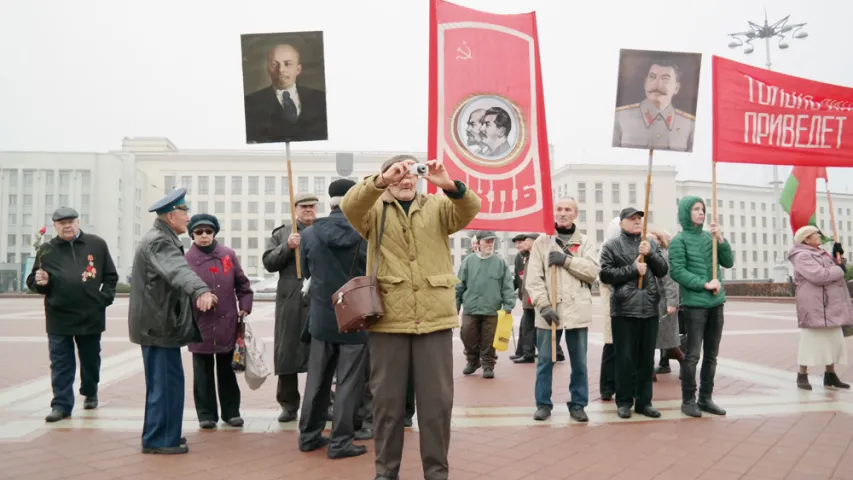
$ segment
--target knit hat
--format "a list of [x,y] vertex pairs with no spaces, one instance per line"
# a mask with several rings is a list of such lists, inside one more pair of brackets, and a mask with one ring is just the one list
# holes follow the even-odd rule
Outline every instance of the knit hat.
[[407,160],[412,160],[418,163],[420,163],[414,156],[402,154],[400,155],[396,155],[388,159],[382,163],[380,172],[384,173],[395,164]]
[[208,225],[212,227],[214,231],[214,237],[220,232],[220,225],[218,219],[212,215],[204,213],[200,213],[192,216],[188,225],[188,231],[191,238],[193,238],[193,231],[198,227],[204,225]]
[[797,230],[794,236],[794,245],[803,243],[808,237],[815,233],[820,233],[820,230],[815,226],[807,225]]
[[328,189],[328,193],[329,197],[341,197],[345,196],[349,189],[355,185],[355,182],[351,180],[345,178],[341,178],[333,181],[329,185]]

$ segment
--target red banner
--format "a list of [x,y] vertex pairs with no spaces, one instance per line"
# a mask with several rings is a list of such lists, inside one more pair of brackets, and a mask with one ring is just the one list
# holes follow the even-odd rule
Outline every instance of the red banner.
[[713,78],[713,160],[717,162],[824,167],[853,167],[853,122],[846,121],[853,118],[853,89],[814,81],[761,69],[715,56],[712,60]]
[[[550,166],[535,13],[511,15],[497,15],[462,7],[440,0],[431,0],[430,21],[430,69],[428,156],[443,161],[452,178],[461,180],[482,198],[481,212],[466,228],[480,230],[554,232],[554,223],[550,176]],[[430,185],[429,191],[434,194],[435,188]]]

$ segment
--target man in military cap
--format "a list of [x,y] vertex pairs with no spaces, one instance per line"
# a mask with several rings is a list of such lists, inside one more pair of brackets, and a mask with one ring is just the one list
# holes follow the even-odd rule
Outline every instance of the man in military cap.
[[672,98],[679,93],[681,72],[678,65],[668,58],[663,56],[651,62],[644,83],[645,99],[640,103],[616,107],[612,146],[621,147],[666,150],[692,152],[695,123],[695,117],[672,106]]
[[71,207],[60,207],[52,215],[56,236],[39,247],[33,268],[25,282],[32,291],[44,295],[44,302],[53,395],[50,412],[44,420],[55,422],[70,416],[74,405],[75,355],[75,342],[79,352],[81,381],[80,394],[85,397],[84,409],[93,409],[98,407],[98,388],[100,364],[100,339],[105,327],[105,310],[114,300],[118,276],[106,242],[98,236],[81,232],[78,213]]
[[300,233],[315,222],[318,199],[314,194],[296,194],[294,202],[297,220],[297,233],[292,233],[292,225],[284,224],[273,230],[262,258],[265,269],[269,272],[280,274],[277,286],[274,335],[274,352],[275,372],[278,377],[277,400],[282,408],[278,422],[290,422],[296,419],[301,399],[298,387],[298,374],[307,372],[310,345],[303,343],[300,339],[308,319],[308,298],[301,295],[302,279],[296,279],[296,250],[300,244]]
[[192,271],[185,259],[183,246],[178,236],[187,232],[189,220],[188,208],[185,202],[186,188],[174,190],[150,207],[149,211],[158,214],[152,228],[141,239],[134,256],[128,321],[130,342],[141,345],[145,370],[146,392],[145,414],[142,437],[142,452],[156,454],[180,454],[189,452],[181,433],[185,389],[180,347],[203,341],[193,316],[192,301],[203,312],[211,309],[218,300],[203,280]]
[[515,363],[533,363],[535,359],[536,332],[535,327],[535,312],[534,307],[525,289],[526,277],[526,267],[534,240],[540,235],[536,233],[521,233],[512,238],[518,253],[515,257],[514,266],[514,287],[517,291],[517,296],[522,304],[523,312],[519,327],[519,339],[515,354],[509,358]]
[[479,250],[476,254],[467,256],[463,261],[458,274],[460,283],[456,285],[456,309],[463,312],[460,336],[464,345],[467,364],[462,373],[469,376],[482,366],[483,370],[482,378],[494,378],[494,368],[497,358],[493,344],[497,325],[499,309],[510,313],[515,304],[513,276],[505,262],[499,257],[494,255],[495,232],[478,232]]

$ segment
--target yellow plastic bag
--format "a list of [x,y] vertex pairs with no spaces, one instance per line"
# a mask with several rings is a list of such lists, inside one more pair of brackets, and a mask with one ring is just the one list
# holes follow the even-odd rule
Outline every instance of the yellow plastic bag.
[[502,311],[498,311],[498,317],[495,335],[493,342],[493,347],[498,351],[506,351],[508,348],[513,326],[513,318],[510,312]]

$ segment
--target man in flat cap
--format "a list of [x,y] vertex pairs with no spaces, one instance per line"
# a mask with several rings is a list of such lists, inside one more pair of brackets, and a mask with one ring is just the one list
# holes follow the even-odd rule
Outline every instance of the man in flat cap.
[[152,228],[141,239],[134,256],[128,321],[130,341],[142,346],[146,386],[146,399],[141,452],[155,454],[180,454],[189,452],[181,433],[185,390],[181,351],[182,347],[203,341],[193,314],[192,302],[202,313],[210,310],[218,301],[205,282],[194,273],[186,261],[184,249],[178,236],[187,232],[189,221],[188,208],[185,202],[186,188],[175,189],[148,209],[157,215]]
[[[658,304],[662,294],[661,278],[670,270],[655,241],[642,239],[644,212],[628,206],[619,213],[621,234],[604,244],[601,253],[600,281],[611,286],[610,308],[613,348],[616,356],[615,365],[616,400],[618,417],[627,419],[631,417],[631,407],[638,414],[651,418],[659,418],[662,414],[652,406],[655,345],[659,326]],[[638,283],[642,277],[642,287]]]
[[286,223],[273,230],[262,258],[265,269],[271,273],[278,273],[279,280],[277,285],[274,336],[274,354],[275,372],[278,377],[277,392],[277,400],[282,409],[278,422],[290,422],[296,420],[301,398],[298,387],[298,374],[307,372],[310,347],[299,340],[308,320],[308,299],[301,294],[305,275],[303,269],[303,279],[298,279],[296,273],[296,250],[300,245],[302,231],[314,223],[318,198],[313,194],[302,193],[295,196],[294,203],[297,221],[297,233],[292,233],[292,226]]
[[497,324],[499,311],[511,312],[516,302],[513,286],[513,277],[506,263],[499,257],[494,255],[495,233],[490,231],[481,231],[476,235],[479,242],[479,251],[475,254],[467,256],[461,264],[458,275],[460,282],[456,287],[456,308],[463,313],[460,334],[464,347],[467,363],[463,370],[463,375],[471,375],[482,366],[482,377],[489,379],[494,378],[494,369],[497,359],[496,351],[493,345]]
[[[365,388],[366,332],[340,333],[334,307],[330,300],[335,292],[352,278],[365,275],[367,243],[348,221],[339,208],[340,200],[355,183],[347,179],[337,179],[329,185],[328,192],[332,209],[328,217],[319,219],[303,231],[300,248],[303,277],[312,279],[308,294],[310,301],[309,317],[310,351],[302,414],[299,420],[299,449],[304,452],[315,450],[328,444],[327,457],[337,459],[358,456],[367,453],[367,447],[354,444],[358,408],[362,402]],[[332,382],[336,374],[337,381],[332,424],[331,439],[321,435],[326,427]]]
[[525,289],[526,281],[526,268],[533,243],[540,234],[534,233],[521,233],[512,238],[518,253],[515,257],[514,264],[514,287],[517,292],[517,297],[521,301],[523,312],[519,327],[519,338],[515,354],[509,358],[515,363],[534,363],[536,351],[535,309]]
[[373,395],[377,480],[398,478],[402,455],[406,402],[406,386],[411,372],[417,404],[421,455],[425,480],[448,479],[448,455],[453,397],[453,373],[452,330],[460,325],[454,302],[454,288],[459,280],[454,274],[448,236],[466,227],[480,211],[481,199],[462,182],[452,180],[440,161],[427,161],[425,179],[444,193],[421,195],[416,191],[417,177],[409,170],[418,161],[410,155],[397,155],[383,162],[379,172],[364,179],[348,191],[341,203],[341,209],[353,226],[368,242],[367,272],[376,269],[385,315],[369,328],[368,343],[371,373],[370,382]]
[[105,310],[114,300],[118,276],[106,242],[98,236],[81,232],[78,213],[71,207],[59,207],[52,216],[56,236],[39,247],[33,267],[25,282],[32,291],[44,295],[44,302],[53,395],[50,412],[44,420],[55,422],[70,416],[75,402],[73,387],[76,371],[75,342],[79,353],[81,382],[80,394],[85,397],[83,409],[93,409],[98,407],[98,388],[100,365],[100,339],[105,327]]

